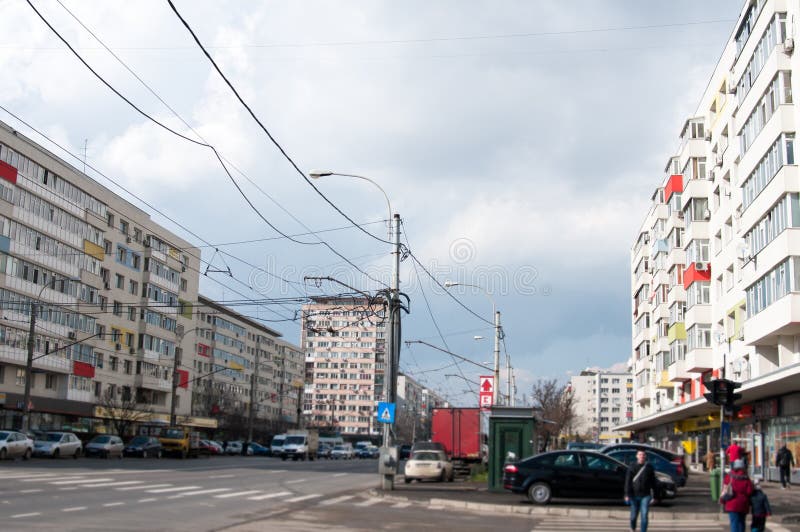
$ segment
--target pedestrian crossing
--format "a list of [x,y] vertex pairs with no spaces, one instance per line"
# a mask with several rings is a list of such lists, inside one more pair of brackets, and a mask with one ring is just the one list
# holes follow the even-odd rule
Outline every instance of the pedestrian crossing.
[[[590,528],[594,532],[613,531],[617,532],[630,530],[630,522],[626,519],[606,519],[600,520],[588,517],[578,518],[567,516],[549,516],[539,520],[533,529],[537,532],[551,532],[572,531]],[[729,529],[724,522],[712,519],[692,519],[658,520],[651,515],[648,526],[648,531],[652,532],[667,531],[696,532],[723,531]]]

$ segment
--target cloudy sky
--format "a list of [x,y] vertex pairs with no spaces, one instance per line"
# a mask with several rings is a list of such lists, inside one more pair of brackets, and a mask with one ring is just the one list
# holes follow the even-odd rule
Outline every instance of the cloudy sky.
[[[247,102],[302,170],[325,169],[368,176],[379,182],[402,217],[409,250],[439,279],[478,284],[489,290],[502,315],[507,348],[516,372],[519,397],[539,378],[565,378],[585,367],[624,363],[630,352],[629,248],[685,119],[692,115],[743,4],[737,0],[609,1],[234,1],[173,1]],[[381,287],[322,245],[302,245],[283,239],[247,206],[209,150],[166,133],[126,105],[86,70],[23,0],[0,0],[0,104],[81,158],[119,182],[203,239],[190,235],[154,212],[153,218],[199,245],[212,244],[230,255],[221,258],[206,246],[202,256],[217,268],[231,267],[234,278],[210,272],[200,289],[216,299],[306,296],[340,291],[338,286],[303,284],[304,275],[330,275],[366,291]],[[105,79],[146,112],[193,139],[201,135],[240,171],[233,174],[245,193],[270,222],[286,234],[333,229],[317,235],[376,280],[389,283],[388,246],[354,229],[304,182],[234,98],[165,1],[31,0],[44,16]],[[409,259],[402,262],[402,289],[411,297],[411,312],[403,324],[403,338],[443,345],[422,293],[451,351],[480,362],[490,361],[492,329],[450,299]],[[460,375],[473,382],[482,371],[417,343],[402,352],[401,369],[463,405],[477,401]],[[379,191],[366,182],[330,176],[314,183],[341,209],[375,235],[385,239],[388,206]],[[240,308],[268,322],[292,342],[299,342],[299,323],[292,321],[296,305]],[[479,315],[491,320],[491,303],[481,291],[454,287],[455,296]],[[180,119],[133,77],[78,21],[105,43],[179,115]],[[70,161],[68,156],[0,109],[0,118]],[[310,234],[297,240],[320,242]]]

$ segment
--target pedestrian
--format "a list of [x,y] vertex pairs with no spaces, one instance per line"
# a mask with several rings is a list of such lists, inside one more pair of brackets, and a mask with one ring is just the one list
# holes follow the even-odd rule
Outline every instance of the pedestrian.
[[731,532],[744,532],[746,517],[750,510],[750,498],[753,492],[753,485],[746,472],[744,461],[740,458],[733,462],[732,469],[725,477],[720,498],[720,503],[724,505],[724,510],[729,514],[730,528]]
[[753,482],[753,493],[750,499],[752,510],[751,532],[764,532],[766,529],[766,519],[772,513],[768,498],[761,488],[759,480],[755,479]]
[[636,456],[637,462],[628,469],[625,482],[625,502],[631,506],[630,517],[630,529],[632,532],[636,530],[637,517],[641,514],[641,532],[647,532],[649,507],[656,481],[655,472],[653,466],[647,462],[647,456],[644,450],[639,450]]
[[780,480],[782,485],[782,489],[785,489],[791,486],[791,467],[795,465],[794,457],[791,451],[787,448],[785,442],[778,451],[776,455],[775,463],[780,472]]
[[716,461],[717,455],[710,448],[704,458],[707,470],[709,472],[713,470],[716,465]]
[[743,450],[736,442],[732,442],[728,447],[726,451],[726,455],[729,463],[733,463],[735,461],[743,458]]

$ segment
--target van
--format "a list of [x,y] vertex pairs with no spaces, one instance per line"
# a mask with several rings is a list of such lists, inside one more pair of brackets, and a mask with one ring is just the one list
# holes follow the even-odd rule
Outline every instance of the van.
[[278,457],[282,456],[283,452],[283,446],[286,438],[286,434],[281,434],[273,437],[270,446],[270,455]]

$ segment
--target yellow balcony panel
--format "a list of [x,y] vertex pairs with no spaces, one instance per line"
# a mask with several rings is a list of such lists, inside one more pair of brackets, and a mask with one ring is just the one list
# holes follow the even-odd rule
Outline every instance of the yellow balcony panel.
[[83,251],[94,258],[101,261],[105,260],[105,252],[104,248],[87,240],[83,240]]
[[671,343],[677,340],[686,340],[686,333],[685,324],[682,322],[675,322],[668,330],[668,339],[670,343]]
[[674,383],[670,380],[669,376],[669,372],[666,370],[662,370],[660,373],[660,377],[657,383],[658,388],[666,389],[670,389],[674,387]]

